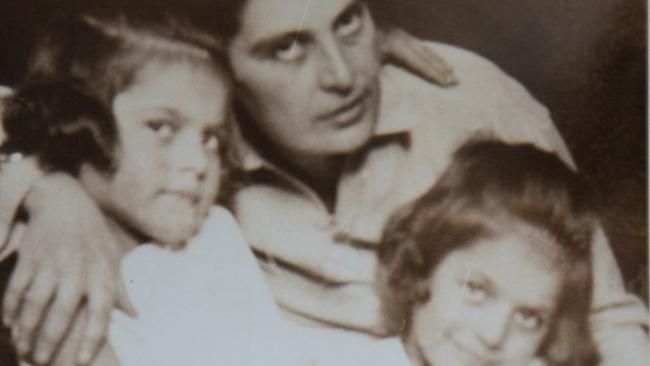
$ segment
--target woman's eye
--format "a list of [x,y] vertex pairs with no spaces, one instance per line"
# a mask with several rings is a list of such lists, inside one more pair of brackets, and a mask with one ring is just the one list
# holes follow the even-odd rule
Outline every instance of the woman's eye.
[[473,281],[469,280],[463,284],[463,290],[465,298],[471,303],[476,304],[483,302],[487,297],[488,293],[484,285],[478,282]]
[[296,61],[304,57],[305,53],[305,47],[304,43],[296,39],[291,39],[293,40],[281,42],[273,48],[273,54],[274,58],[285,62],[289,62]]
[[151,120],[146,123],[149,129],[153,131],[160,139],[164,140],[168,140],[173,136],[174,132],[174,127],[172,123],[168,121],[164,120]]
[[338,21],[336,25],[336,33],[341,37],[347,37],[355,34],[361,29],[362,23],[362,9],[360,5],[351,10],[347,13],[342,16]]
[[518,324],[522,327],[528,330],[535,330],[539,329],[543,326],[544,322],[543,317],[536,312],[531,310],[519,310],[515,315],[515,319]]

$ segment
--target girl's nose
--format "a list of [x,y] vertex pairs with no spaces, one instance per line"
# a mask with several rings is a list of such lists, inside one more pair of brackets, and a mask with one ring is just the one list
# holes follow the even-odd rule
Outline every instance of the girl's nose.
[[511,311],[507,305],[496,305],[491,307],[490,311],[483,314],[481,321],[477,322],[475,332],[477,337],[485,348],[489,350],[495,350],[500,349],[506,339],[509,327],[511,315]]
[[180,141],[172,152],[172,160],[178,171],[182,173],[187,173],[193,176],[196,180],[201,181],[205,176],[209,159],[207,154],[211,152],[206,150],[202,143],[202,140],[200,136],[196,137],[189,136]]

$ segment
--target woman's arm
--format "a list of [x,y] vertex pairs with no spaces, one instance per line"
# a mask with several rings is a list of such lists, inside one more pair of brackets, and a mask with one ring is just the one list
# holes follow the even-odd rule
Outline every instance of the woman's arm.
[[[53,356],[50,366],[68,366],[75,365],[79,351],[79,347],[82,342],[84,335],[84,330],[87,326],[88,318],[88,309],[80,309],[78,314],[66,335],[64,340],[58,350]],[[91,366],[121,366],[116,354],[111,345],[107,342],[103,342],[99,346],[92,360],[89,364]]]
[[[102,215],[95,203],[72,177],[58,173],[45,176],[33,158],[20,159],[10,153],[0,167],[0,243],[12,243],[13,248],[0,246],[0,258],[17,249],[19,256],[18,262],[5,293],[2,315],[3,323],[17,330],[16,347],[23,356],[28,356],[41,364],[46,364],[61,341],[70,325],[79,315],[78,306],[83,301],[89,313],[88,322],[83,326],[85,336],[80,339],[80,360],[87,363],[99,344],[104,340],[110,312],[114,305],[129,313],[134,313],[127,299],[119,274],[119,264],[123,253],[119,253]],[[19,240],[7,240],[17,210],[22,204],[30,218]],[[5,87],[0,87],[0,100],[12,95],[12,91]],[[5,139],[4,131],[0,127],[0,143]],[[0,118],[3,105],[0,101]]]
[[[10,254],[16,248],[9,248],[7,245],[9,241],[8,238],[14,217],[22,201],[29,190],[34,184],[43,174],[37,165],[35,159],[25,159],[19,154],[0,154],[0,258],[4,258]],[[0,145],[3,144],[6,138],[3,127],[2,118],[5,102],[12,94],[12,90],[4,86],[0,86]]]
[[18,262],[6,291],[3,307],[3,321],[18,331],[15,344],[21,356],[30,356],[39,364],[47,364],[53,351],[57,348],[70,325],[79,315],[79,307],[82,302],[89,315],[79,349],[79,363],[88,364],[98,346],[105,338],[111,309],[116,306],[130,314],[134,313],[128,301],[119,272],[121,259],[124,254],[115,243],[102,215],[95,203],[72,177],[65,174],[56,173],[47,176],[37,182],[26,197],[24,204],[30,217],[18,249]]

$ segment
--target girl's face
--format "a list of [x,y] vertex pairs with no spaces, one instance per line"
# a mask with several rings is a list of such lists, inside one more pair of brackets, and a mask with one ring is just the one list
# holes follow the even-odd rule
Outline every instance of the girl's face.
[[162,244],[178,244],[188,239],[198,230],[217,192],[220,165],[217,132],[226,123],[229,100],[227,83],[209,66],[183,60],[169,61],[155,60],[141,68],[132,84],[116,96],[113,101],[113,111],[119,133],[120,144],[116,154],[117,169],[114,174],[102,174],[85,165],[81,172],[81,181],[104,210],[114,219]]
[[515,366],[529,365],[537,353],[548,331],[549,325],[555,311],[562,285],[563,274],[553,259],[560,251],[556,245],[545,245],[536,241],[550,239],[516,234],[506,234],[480,240],[470,246],[451,252],[442,260],[431,277],[430,300],[414,310],[412,328],[409,343],[419,359],[423,358],[432,365]]

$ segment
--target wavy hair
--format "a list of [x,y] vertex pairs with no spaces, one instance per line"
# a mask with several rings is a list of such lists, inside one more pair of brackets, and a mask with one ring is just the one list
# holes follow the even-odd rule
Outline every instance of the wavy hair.
[[[379,251],[378,292],[382,300],[383,311],[387,328],[406,337],[410,334],[413,309],[429,300],[430,295],[430,277],[439,263],[451,252],[471,245],[479,240],[515,230],[537,233],[551,239],[547,241],[561,250],[562,255],[551,259],[565,270],[564,283],[557,319],[564,319],[556,323],[543,352],[552,353],[554,358],[573,364],[578,358],[581,362],[592,355],[589,341],[580,349],[561,349],[567,338],[589,339],[587,320],[591,295],[591,275],[590,252],[592,236],[598,222],[592,194],[582,177],[568,167],[554,154],[542,151],[529,144],[510,145],[494,140],[469,141],[456,152],[450,165],[433,187],[421,197],[396,212],[387,224]],[[571,339],[569,344],[577,344],[575,339]]]
[[228,81],[221,42],[191,27],[188,22],[166,15],[157,17],[137,18],[115,13],[101,16],[60,16],[51,22],[33,48],[24,80],[7,103],[3,120],[7,140],[1,149],[5,151],[18,151],[36,157],[44,169],[62,171],[77,175],[81,164],[89,163],[99,170],[109,172],[115,168],[114,151],[119,138],[112,111],[112,103],[115,96],[130,86],[139,70],[152,59],[179,60],[206,65]]

